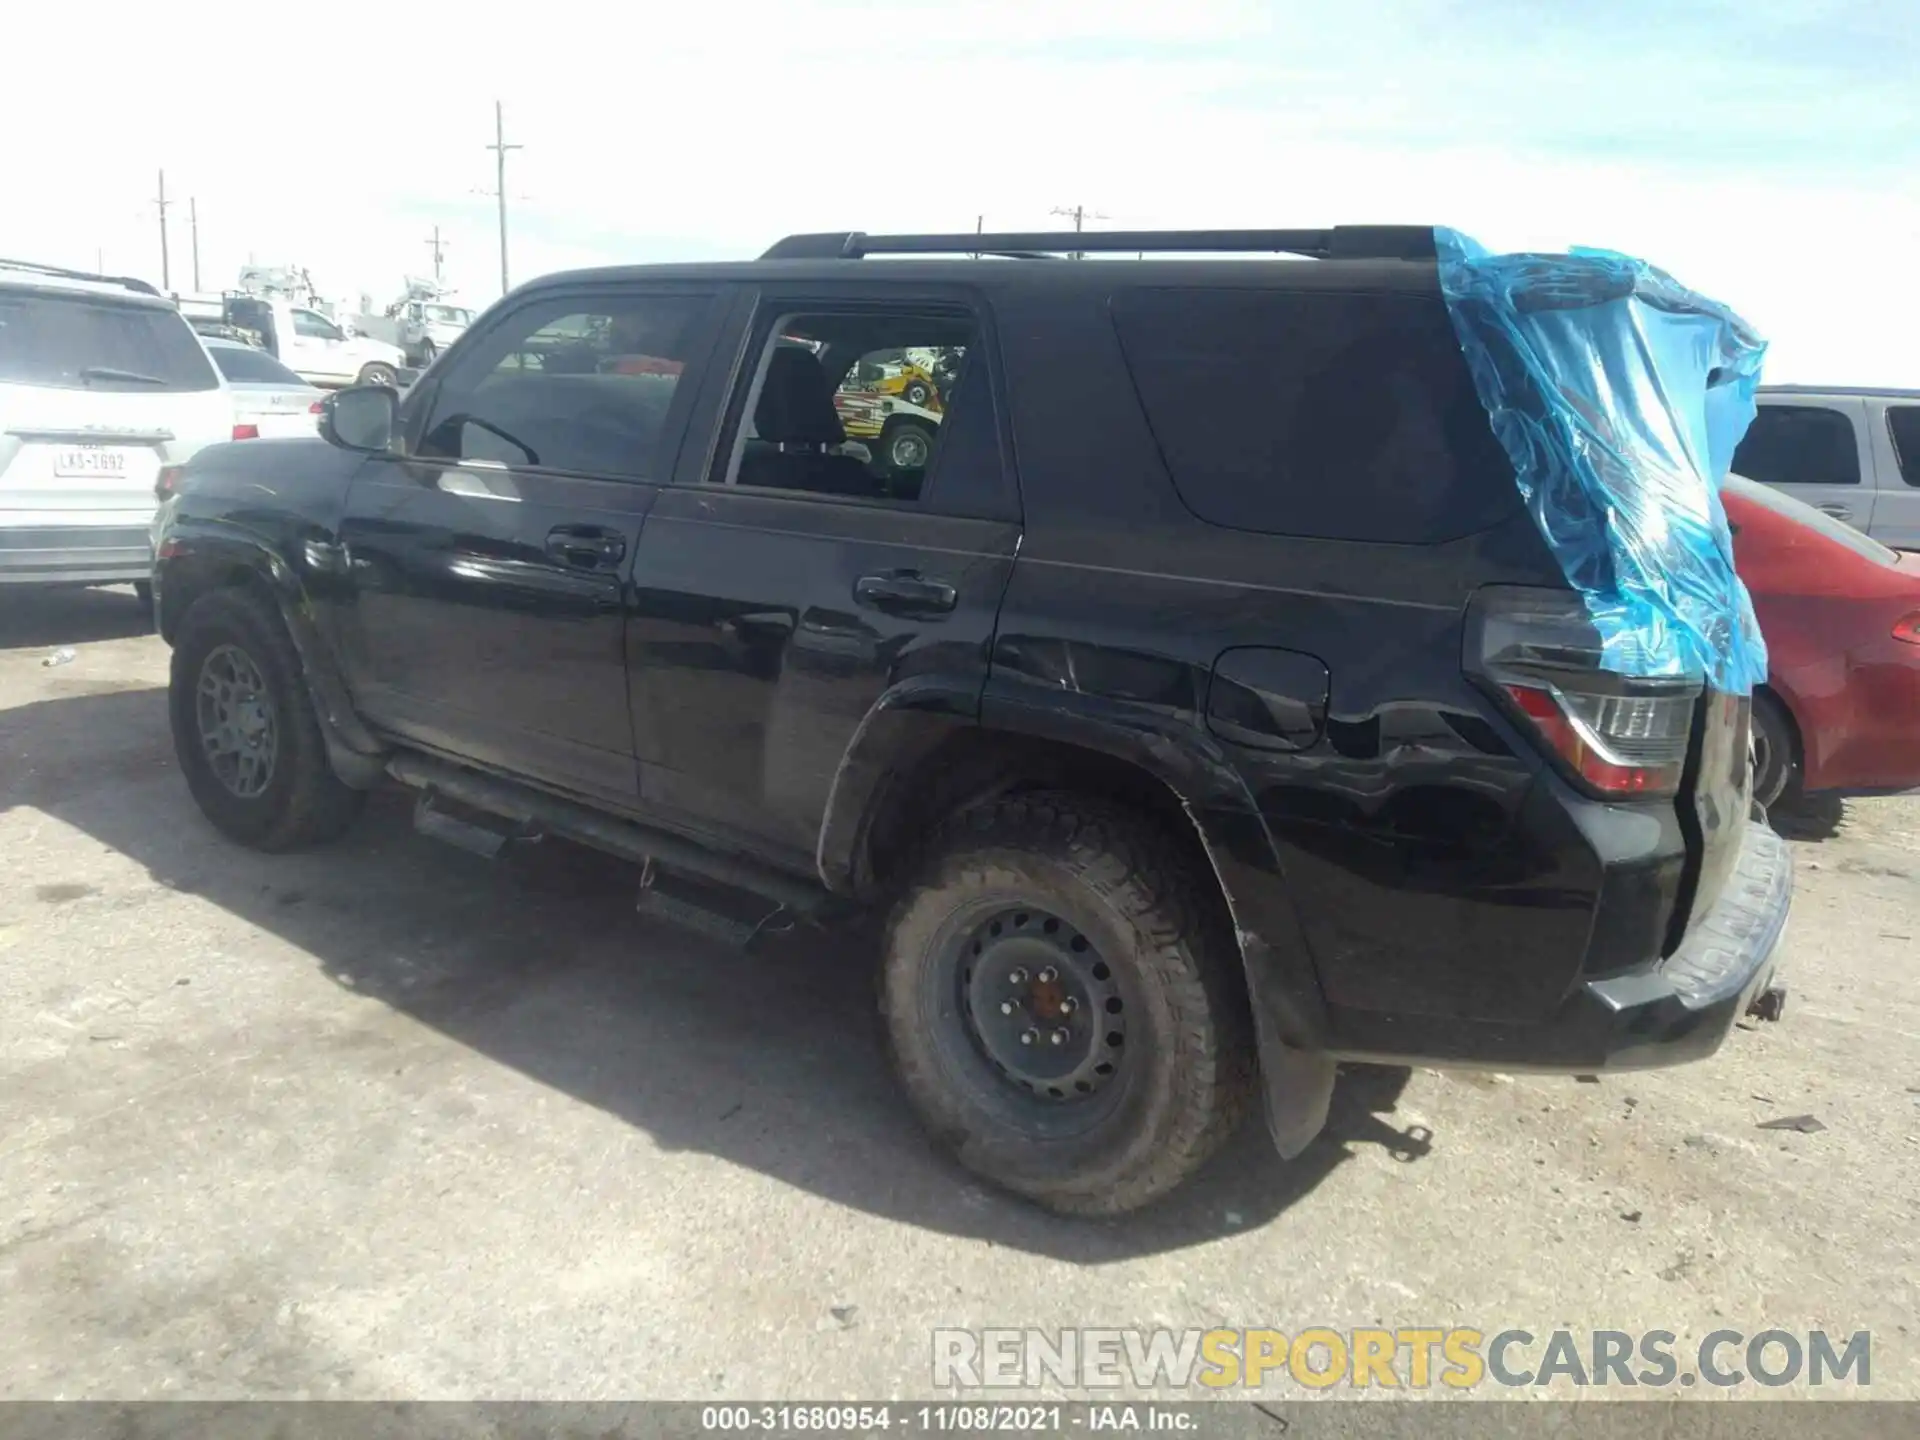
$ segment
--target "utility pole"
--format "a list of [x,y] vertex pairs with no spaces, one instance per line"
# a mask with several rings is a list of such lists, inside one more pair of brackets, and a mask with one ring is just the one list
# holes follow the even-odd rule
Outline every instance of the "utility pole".
[[[435,224],[431,238],[427,242],[432,254],[434,279],[437,285],[443,281],[443,251],[445,243],[441,240],[439,226]],[[504,277],[504,246],[503,248],[503,279]]]
[[503,295],[510,289],[508,255],[507,205],[505,183],[505,169],[507,152],[524,148],[518,144],[508,144],[504,139],[503,104],[496,99],[496,141],[487,148],[496,152],[496,193],[498,205],[501,274],[501,283]]
[[[1083,231],[1085,219],[1097,220],[1111,218],[1096,212],[1088,212],[1083,205],[1076,205],[1070,209],[1058,207],[1052,210],[1051,214],[1072,218],[1075,232],[1079,233]],[[1071,252],[1070,258],[1077,259],[1084,258],[1082,252]]]
[[166,198],[164,174],[164,169],[160,169],[159,176],[157,202],[159,216],[161,257],[162,263],[163,291],[171,293],[170,268],[166,211],[170,203]]
[[201,281],[199,259],[197,219],[197,198],[190,197],[189,202],[192,254],[193,289],[197,295],[201,290]]

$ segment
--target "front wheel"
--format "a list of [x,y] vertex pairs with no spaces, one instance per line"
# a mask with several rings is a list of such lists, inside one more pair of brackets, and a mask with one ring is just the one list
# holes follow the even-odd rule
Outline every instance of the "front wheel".
[[363,367],[357,378],[357,383],[364,385],[378,385],[398,389],[398,374],[392,366],[379,362],[373,362]]
[[891,472],[923,470],[929,465],[935,439],[933,432],[924,426],[913,423],[901,423],[888,430],[883,443],[883,453],[886,466]]
[[296,652],[271,601],[246,589],[221,589],[198,598],[180,622],[172,657],[168,703],[175,751],[190,790],[205,815],[224,834],[254,848],[270,851],[292,849],[334,838],[347,828],[359,811],[365,795],[343,784],[332,770]]
[[1246,1112],[1255,1070],[1250,1017],[1226,915],[1196,866],[1151,820],[1125,808],[1075,795],[1048,793],[1013,797],[965,811],[937,834],[918,878],[890,917],[881,998],[893,1054],[911,1102],[932,1134],[978,1175],[1060,1212],[1112,1215],[1146,1205],[1181,1184],[1226,1139]]

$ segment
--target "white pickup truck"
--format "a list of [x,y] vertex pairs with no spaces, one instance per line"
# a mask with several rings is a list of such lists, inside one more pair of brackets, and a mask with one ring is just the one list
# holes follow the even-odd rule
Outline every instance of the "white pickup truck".
[[279,297],[235,294],[224,297],[227,324],[258,336],[263,347],[310,384],[329,388],[359,383],[398,386],[406,359],[400,347],[371,336],[357,335],[319,311]]
[[463,333],[473,320],[473,312],[442,297],[412,293],[395,302],[381,315],[364,314],[353,319],[356,331],[400,347],[408,365],[424,368]]

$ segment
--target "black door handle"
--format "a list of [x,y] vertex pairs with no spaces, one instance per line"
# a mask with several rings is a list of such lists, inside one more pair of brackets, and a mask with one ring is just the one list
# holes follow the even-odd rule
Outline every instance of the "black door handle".
[[616,567],[626,554],[626,539],[618,532],[592,525],[564,525],[553,528],[547,535],[545,549],[549,556],[575,568],[604,569]]
[[858,603],[890,613],[909,616],[945,614],[953,610],[957,600],[957,589],[947,582],[928,579],[914,571],[897,570],[861,576],[855,583],[854,594]]

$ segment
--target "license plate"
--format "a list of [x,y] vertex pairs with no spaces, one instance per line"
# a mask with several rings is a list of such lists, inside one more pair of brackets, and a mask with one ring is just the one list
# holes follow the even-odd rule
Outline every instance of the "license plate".
[[94,446],[84,446],[61,449],[54,456],[54,475],[64,477],[124,477],[131,471],[130,458],[125,450]]

